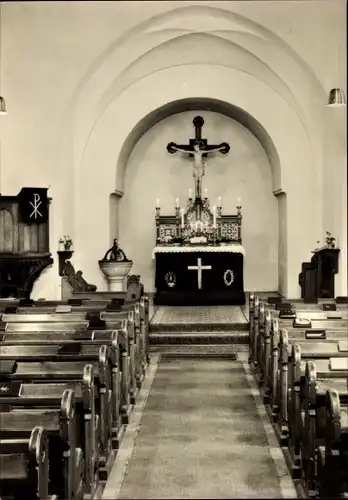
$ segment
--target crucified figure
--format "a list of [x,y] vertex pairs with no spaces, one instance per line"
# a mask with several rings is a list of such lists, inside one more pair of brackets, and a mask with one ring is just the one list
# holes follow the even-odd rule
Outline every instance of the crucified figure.
[[201,138],[201,132],[204,121],[202,117],[198,116],[194,118],[193,123],[195,126],[195,139],[191,139],[189,145],[178,145],[172,142],[167,145],[168,152],[173,154],[177,152],[186,153],[191,157],[193,157],[194,161],[193,175],[195,179],[195,190],[196,198],[201,198],[202,190],[202,178],[205,172],[205,159],[209,153],[219,152],[226,155],[229,152],[230,146],[225,142],[218,145],[208,145],[206,140]]

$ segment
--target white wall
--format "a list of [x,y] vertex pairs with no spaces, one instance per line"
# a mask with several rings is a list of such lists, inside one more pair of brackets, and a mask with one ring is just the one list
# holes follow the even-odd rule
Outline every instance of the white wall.
[[[342,137],[346,115],[345,110],[331,110],[325,106],[329,89],[338,86],[346,87],[346,28],[345,1],[325,1],[147,2],[8,2],[1,5],[1,58],[0,89],[6,100],[9,113],[1,122],[1,153],[0,191],[4,194],[16,194],[23,185],[47,186],[52,197],[51,249],[54,255],[59,237],[65,234],[72,236],[76,249],[75,257],[76,267],[82,267],[85,278],[101,287],[105,285],[97,265],[110,243],[110,193],[122,187],[115,182],[122,146],[133,129],[146,114],[174,99],[205,97],[221,99],[245,110],[263,126],[274,143],[280,162],[275,188],[282,188],[287,195],[287,261],[285,267],[288,296],[299,296],[297,280],[301,262],[308,259],[316,241],[323,238],[325,229],[332,228],[346,256],[345,220],[337,221],[336,215],[345,205],[342,184],[346,162],[346,144]],[[56,263],[35,286],[34,294],[56,297],[59,292]],[[337,294],[347,293],[346,265],[343,261],[337,283]],[[336,182],[329,181],[333,165],[337,170]]]
[[192,160],[179,155],[172,155],[167,152],[166,145],[172,141],[182,144],[188,143],[188,139],[194,136],[193,118],[197,115],[204,116],[203,137],[208,138],[208,143],[215,144],[226,141],[230,144],[231,149],[228,155],[214,155],[207,159],[206,174],[203,179],[203,189],[207,188],[211,206],[217,203],[218,196],[222,197],[224,214],[235,214],[238,196],[242,199],[243,213],[242,238],[246,253],[244,271],[244,284],[246,290],[262,290],[269,291],[278,289],[278,233],[277,200],[272,192],[272,179],[271,170],[267,156],[259,142],[248,130],[226,116],[202,110],[175,114],[159,123],[145,134],[136,145],[129,159],[125,175],[125,193],[120,202],[120,243],[127,256],[135,261],[133,271],[141,275],[146,289],[150,291],[154,290],[154,269],[152,257],[152,251],[155,244],[155,213],[156,197],[161,199],[161,214],[174,215],[175,200],[178,196],[182,207],[186,205],[189,187],[194,193],[194,185],[192,173]]

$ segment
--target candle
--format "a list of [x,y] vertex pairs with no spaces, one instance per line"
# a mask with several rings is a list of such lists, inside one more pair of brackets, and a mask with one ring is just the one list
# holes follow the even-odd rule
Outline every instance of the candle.
[[176,198],[176,208],[179,208],[179,198]]
[[204,190],[204,197],[207,198],[208,198],[208,190],[206,187]]
[[216,208],[215,204],[212,208],[213,212],[213,227],[216,228]]
[[189,199],[193,198],[192,197],[192,189],[189,189]]
[[218,198],[218,207],[221,207],[222,206],[221,203],[222,200],[220,196]]
[[238,206],[241,206],[241,199],[239,196],[237,200]]
[[181,227],[184,228],[184,209],[181,209]]
[[161,199],[157,198],[156,203],[156,207],[159,208],[160,208],[160,200]]

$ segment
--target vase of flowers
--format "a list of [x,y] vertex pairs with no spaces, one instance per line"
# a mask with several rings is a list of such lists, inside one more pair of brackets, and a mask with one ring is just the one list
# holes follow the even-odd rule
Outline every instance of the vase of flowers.
[[335,243],[336,239],[333,237],[332,236],[330,232],[326,231],[326,235],[325,242],[328,248],[335,248]]

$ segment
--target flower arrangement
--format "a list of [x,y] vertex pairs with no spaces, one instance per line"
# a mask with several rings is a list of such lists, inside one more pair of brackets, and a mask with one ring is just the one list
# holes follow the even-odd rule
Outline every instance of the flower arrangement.
[[[335,247],[335,243],[336,239],[333,237],[329,231],[326,231],[325,243],[328,248],[333,248]],[[320,241],[317,241],[317,244],[320,244]]]
[[326,231],[326,236],[325,241],[326,245],[330,248],[334,248],[335,247],[335,243],[336,239],[333,237],[332,236],[330,232]]

